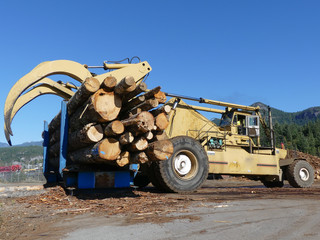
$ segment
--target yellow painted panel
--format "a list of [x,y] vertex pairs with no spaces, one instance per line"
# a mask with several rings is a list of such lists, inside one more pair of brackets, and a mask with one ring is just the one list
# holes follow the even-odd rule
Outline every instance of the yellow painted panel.
[[214,156],[212,151],[208,154],[209,162],[209,172],[219,174],[232,174],[255,175],[279,175],[279,155],[270,155],[250,154],[245,150],[241,148],[227,147],[227,151],[222,150],[214,151]]

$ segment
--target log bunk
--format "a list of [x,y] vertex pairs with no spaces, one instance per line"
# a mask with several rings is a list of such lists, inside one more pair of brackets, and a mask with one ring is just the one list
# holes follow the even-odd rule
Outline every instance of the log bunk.
[[[133,77],[128,76],[119,81],[113,77],[108,77],[100,84],[98,80],[93,77],[87,78],[67,103],[67,112],[69,119],[67,158],[68,165],[94,165],[96,164],[110,166],[123,167],[133,163],[138,164],[150,163],[154,161],[162,161],[170,158],[173,152],[173,145],[164,131],[169,123],[169,114],[172,108],[168,105],[163,105],[166,101],[166,97],[159,86],[148,91],[144,81],[137,85]],[[58,160],[60,145],[60,126],[61,112],[53,118],[48,127],[49,137],[49,161],[54,162]]]

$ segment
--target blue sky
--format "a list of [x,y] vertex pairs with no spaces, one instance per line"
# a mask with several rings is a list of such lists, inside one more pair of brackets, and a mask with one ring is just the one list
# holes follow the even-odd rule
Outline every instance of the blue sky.
[[[169,92],[247,105],[260,101],[284,111],[293,112],[320,105],[318,94],[320,87],[320,1],[254,1],[213,1],[84,1],[80,0],[74,1],[12,1],[0,1],[0,65],[1,73],[0,104],[2,113],[6,96],[15,82],[41,62],[62,59],[67,59],[90,65],[101,65],[104,60],[118,60],[128,57],[137,56],[149,62],[153,69],[147,81],[149,88],[161,85],[163,90]],[[27,141],[40,140],[43,127],[43,120],[51,120],[60,109],[60,99],[55,96],[42,96],[26,106],[17,114],[12,125],[14,135],[12,139],[14,145]],[[0,142],[5,142],[4,134],[0,134]],[[3,130],[3,119],[0,126]]]

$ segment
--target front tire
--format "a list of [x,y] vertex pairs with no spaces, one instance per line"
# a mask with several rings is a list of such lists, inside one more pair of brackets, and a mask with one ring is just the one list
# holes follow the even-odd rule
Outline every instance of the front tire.
[[205,151],[199,142],[190,137],[183,136],[171,138],[174,148],[172,156],[167,160],[153,163],[151,171],[153,171],[151,179],[152,182],[159,190],[167,192],[177,192],[181,193],[194,191],[201,187],[202,183],[207,179],[208,173],[208,158]]
[[303,160],[296,160],[293,162],[288,166],[286,174],[287,174],[287,179],[289,183],[292,187],[299,188],[306,188],[310,187],[313,183],[314,179],[314,170],[313,168],[307,161]]

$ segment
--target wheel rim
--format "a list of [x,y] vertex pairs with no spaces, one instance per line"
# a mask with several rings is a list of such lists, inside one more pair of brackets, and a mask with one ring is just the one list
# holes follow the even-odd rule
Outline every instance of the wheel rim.
[[301,180],[306,181],[308,180],[310,175],[308,170],[305,168],[301,168],[299,171],[299,175]]
[[178,152],[173,159],[173,168],[175,173],[180,179],[187,180],[192,178],[195,176],[198,169],[198,164],[197,160],[195,156],[192,152],[185,150]]

